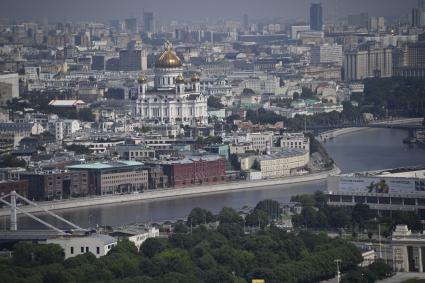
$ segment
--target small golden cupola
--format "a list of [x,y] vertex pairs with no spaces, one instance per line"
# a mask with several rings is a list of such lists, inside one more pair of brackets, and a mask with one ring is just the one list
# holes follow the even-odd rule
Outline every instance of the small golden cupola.
[[179,74],[176,79],[176,83],[179,84],[184,84],[185,82],[185,80],[183,76],[181,75],[183,74]]
[[194,73],[191,77],[191,81],[194,82],[199,82],[200,81],[200,77],[198,73]]

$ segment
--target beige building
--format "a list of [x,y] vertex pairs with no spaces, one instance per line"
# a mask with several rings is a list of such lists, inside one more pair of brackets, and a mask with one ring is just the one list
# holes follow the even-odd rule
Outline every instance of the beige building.
[[267,155],[260,156],[256,159],[259,161],[263,179],[264,178],[275,178],[294,175],[299,173],[308,164],[309,160],[309,154],[307,150],[296,148],[291,149],[287,149],[280,152]]
[[273,145],[273,133],[271,132],[264,132],[262,133],[248,133],[246,139],[247,141],[251,143],[252,147],[253,150],[258,151],[265,151],[270,150]]
[[370,48],[351,51],[345,52],[344,59],[344,72],[346,81],[353,81],[362,80],[367,78],[378,77],[384,78],[391,77],[393,73],[393,62],[392,49],[388,48],[380,48],[368,47]]
[[308,136],[306,136],[302,133],[285,133],[282,135],[281,142],[281,147],[288,148],[300,148],[306,150],[308,153],[310,150],[310,141]]

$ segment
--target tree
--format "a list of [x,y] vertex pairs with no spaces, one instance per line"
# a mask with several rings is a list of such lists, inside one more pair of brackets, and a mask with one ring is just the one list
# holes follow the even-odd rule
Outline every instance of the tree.
[[313,91],[309,88],[305,87],[302,88],[301,98],[304,99],[308,99],[313,97],[314,95]]
[[83,108],[78,111],[78,116],[77,114],[78,119],[84,121],[89,122],[93,122],[95,121],[95,117],[91,109],[89,108]]
[[246,225],[251,227],[256,226],[263,228],[265,228],[269,223],[269,218],[267,214],[264,210],[256,209],[255,210],[246,216],[245,221]]
[[25,160],[19,159],[14,156],[10,155],[5,155],[1,157],[0,162],[0,167],[26,167],[26,163]]
[[357,224],[361,230],[362,229],[364,228],[365,221],[370,220],[374,215],[373,211],[371,210],[367,204],[363,204],[357,203],[353,208],[352,214],[352,218],[353,224]]
[[222,104],[220,99],[212,95],[208,97],[207,103],[208,107],[219,109],[224,108],[224,105]]
[[218,219],[221,225],[223,223],[232,224],[242,224],[243,222],[243,220],[241,216],[232,208],[224,207],[220,212],[218,216]]
[[255,208],[255,210],[260,210],[266,213],[268,219],[276,219],[280,217],[281,215],[281,211],[279,202],[272,200],[264,200],[259,202],[258,202]]
[[193,208],[188,216],[187,222],[189,225],[189,223],[195,226],[198,225],[205,223],[205,224],[208,223],[215,221],[215,217],[214,216],[211,212],[204,209],[198,208]]
[[83,145],[73,144],[69,144],[71,145],[65,145],[65,148],[66,150],[75,152],[77,154],[83,154],[87,155],[90,154],[90,149],[87,147]]
[[149,238],[142,244],[141,249],[142,254],[150,258],[151,258],[156,254],[157,254],[163,251],[167,248],[167,241],[163,239],[155,238]]
[[300,98],[300,94],[298,92],[294,92],[293,95],[293,100],[299,100]]

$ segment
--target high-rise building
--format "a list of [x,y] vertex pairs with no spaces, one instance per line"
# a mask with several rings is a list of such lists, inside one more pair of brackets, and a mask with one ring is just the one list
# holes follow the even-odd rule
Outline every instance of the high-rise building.
[[334,64],[340,66],[342,66],[343,59],[342,50],[342,45],[334,44],[333,45],[327,44],[323,44],[325,45],[315,46],[311,48],[311,63],[316,65],[321,64]]
[[143,14],[144,32],[149,33],[155,33],[155,29],[154,14],[153,12],[144,12]]
[[369,22],[369,31],[372,32],[380,32],[385,31],[385,18],[383,17],[370,17]]
[[423,10],[421,11],[425,10],[425,0],[418,0],[418,9]]
[[414,27],[420,27],[421,25],[421,10],[417,8],[413,8],[411,12],[411,26]]
[[14,98],[18,98],[19,96],[19,75],[16,73],[0,73],[0,105],[6,105],[7,101],[11,101]]
[[350,51],[345,52],[344,57],[344,75],[346,81],[353,81],[362,80],[367,78],[380,77],[382,78],[391,77],[393,73],[393,54],[391,48],[381,48],[370,45],[365,47]]
[[141,50],[137,50],[133,49],[135,50],[121,50],[119,56],[119,69],[123,71],[136,71],[147,70],[147,56],[145,51]]
[[407,77],[418,77],[425,78],[425,42],[404,43],[400,48],[396,49],[394,53],[394,71],[396,76]]
[[243,17],[243,27],[245,31],[249,30],[249,18],[248,14],[244,14]]
[[356,14],[348,15],[348,25],[351,26],[367,28],[368,25],[369,15],[368,13],[359,13],[361,14]]
[[320,31],[322,30],[323,24],[323,13],[322,4],[318,3],[312,3],[310,9],[310,26],[311,30]]
[[134,33],[138,33],[138,23],[137,18],[128,18],[130,19],[125,19],[125,27],[128,32]]

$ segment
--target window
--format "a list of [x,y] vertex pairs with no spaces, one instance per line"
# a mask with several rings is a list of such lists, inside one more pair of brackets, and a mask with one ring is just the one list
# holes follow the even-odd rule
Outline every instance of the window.
[[81,253],[84,253],[84,247],[81,247]]
[[100,254],[100,247],[96,247],[96,253],[99,254]]
[[86,247],[86,252],[89,252],[89,247]]
[[74,254],[74,247],[70,247],[70,253],[73,254]]

